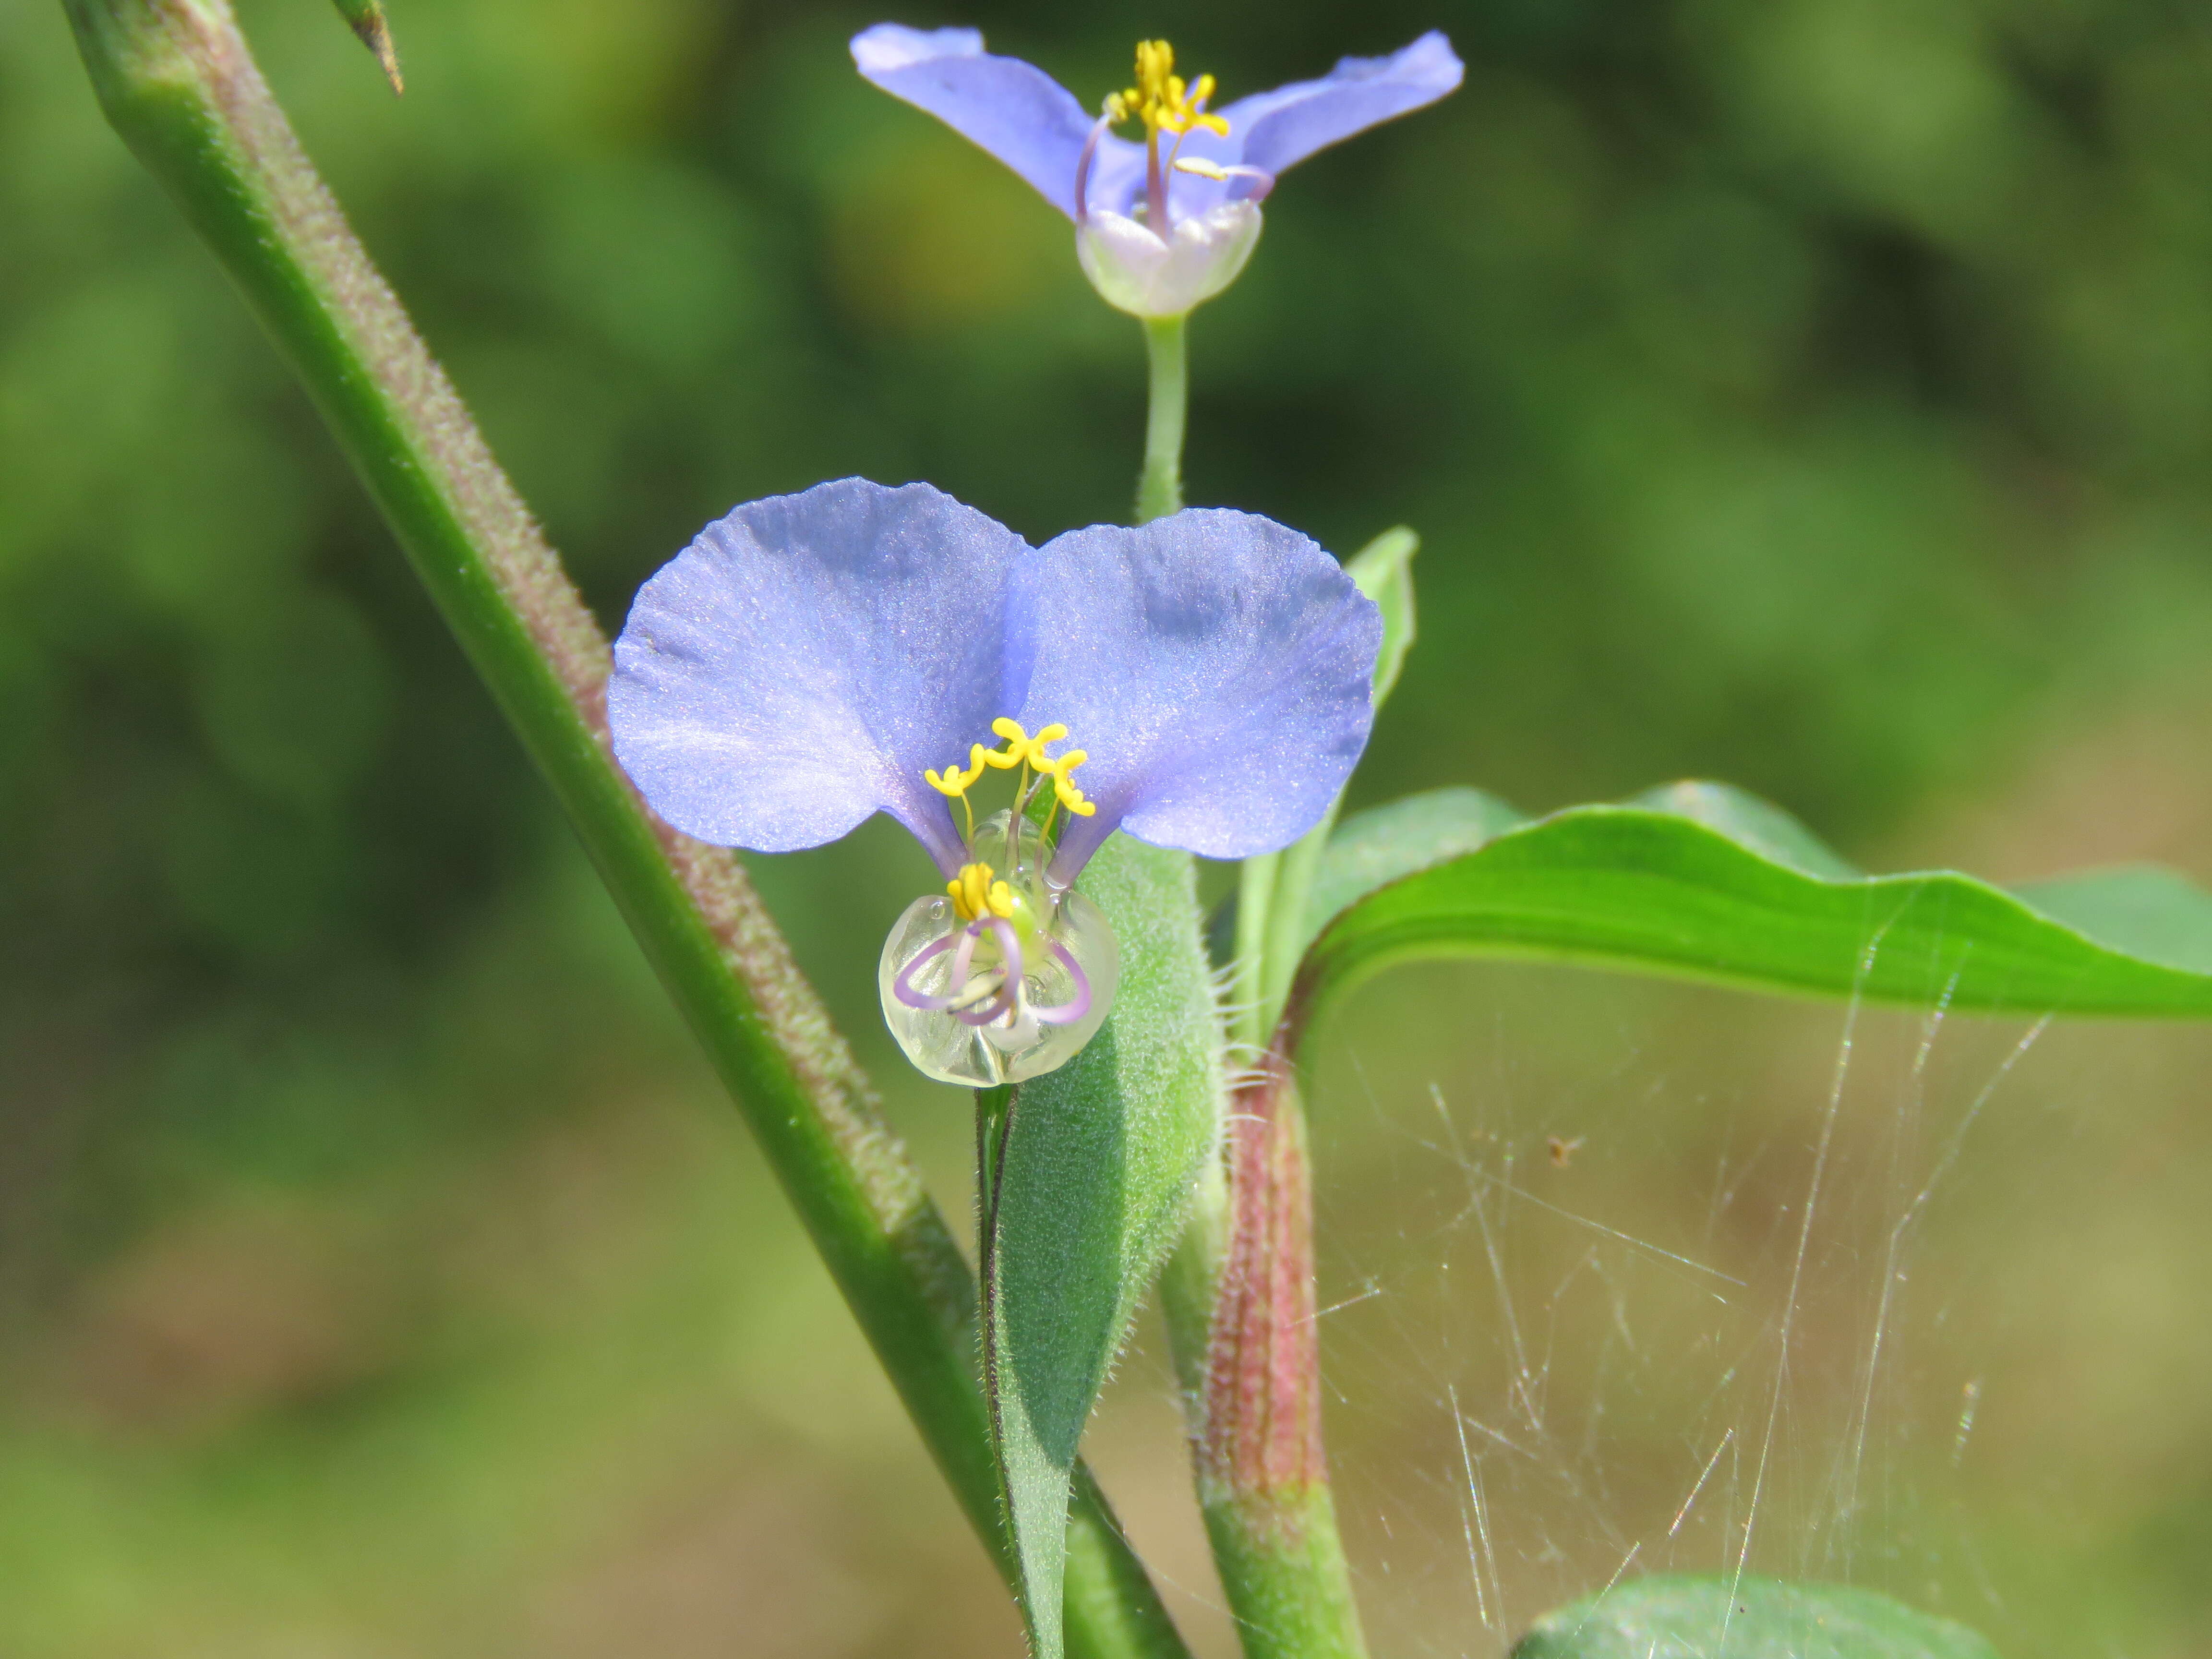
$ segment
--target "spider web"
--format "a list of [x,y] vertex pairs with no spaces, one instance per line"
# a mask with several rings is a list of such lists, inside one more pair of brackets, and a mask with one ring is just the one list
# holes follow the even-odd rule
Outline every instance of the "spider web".
[[[2196,1218],[2211,1149],[2197,1121],[2212,1045],[2194,1030],[1796,1002],[1523,963],[1445,969],[1379,981],[1322,1035],[1311,1089],[1327,1401],[1339,1511],[1377,1652],[1498,1655],[1541,1613],[1645,1572],[1754,1573],[1858,1583],[1976,1626],[2009,1656],[2168,1649],[2212,1616],[2212,1603],[2144,1566],[2143,1539],[2198,1502],[2212,1459],[2212,1420],[2191,1364],[2211,1287]],[[1193,1533],[1152,1524],[1132,1494],[1138,1540],[1195,1617],[1202,1650],[1228,1651],[1231,1633]],[[1163,1407],[1167,1383],[1139,1364],[1133,1391]]]

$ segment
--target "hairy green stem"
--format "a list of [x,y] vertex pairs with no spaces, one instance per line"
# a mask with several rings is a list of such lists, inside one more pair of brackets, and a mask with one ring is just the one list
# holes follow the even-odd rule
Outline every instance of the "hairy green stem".
[[1311,1241],[1310,1183],[1304,1122],[1291,1061],[1270,1051],[1240,1079],[1232,1094],[1218,1179],[1201,1193],[1163,1287],[1161,1298],[1185,1403],[1198,1495],[1216,1564],[1247,1659],[1364,1659],[1366,1651],[1349,1571],[1338,1532],[1322,1435],[1319,1348]]
[[1265,1020],[1265,972],[1284,854],[1268,853],[1244,860],[1239,868],[1229,1024],[1231,1040],[1248,1057],[1260,1049],[1271,1027]]
[[[998,1371],[1000,1310],[998,1261],[998,1224],[1006,1139],[1012,1126],[1018,1088],[1013,1085],[975,1090],[976,1159],[975,1208],[980,1316],[979,1348],[998,1498],[1004,1512],[1012,1515],[1012,1495],[1007,1483],[1000,1415]],[[1018,1597],[1024,1594],[1018,1579],[1014,1585]]]
[[[652,815],[612,760],[605,720],[607,643],[457,396],[348,227],[268,90],[224,0],[64,0],[85,63],[109,119],[141,161],[168,187],[301,377],[465,652],[558,797],[641,945],[732,1093],[926,1442],[1002,1573],[1012,1578],[976,1361],[976,1285],[914,1166],[881,1119],[873,1094],[731,854],[682,837]],[[1068,1646],[1097,1659],[1178,1659],[1184,1650],[1092,1483],[1079,1477],[1072,1522]]]
[[1179,511],[1182,507],[1182,462],[1186,422],[1188,391],[1186,317],[1144,319],[1147,347],[1149,394],[1145,457],[1138,489],[1136,517],[1139,524]]

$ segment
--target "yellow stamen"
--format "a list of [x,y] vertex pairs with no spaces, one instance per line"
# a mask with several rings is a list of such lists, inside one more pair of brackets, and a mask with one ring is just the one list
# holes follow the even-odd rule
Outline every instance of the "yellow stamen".
[[994,872],[988,864],[973,863],[963,866],[946,889],[959,921],[970,923],[987,915],[1004,919],[1012,916],[1014,908],[1012,891],[1007,881],[994,878]]
[[1044,746],[1067,737],[1067,727],[1057,723],[1043,727],[1032,738],[1019,723],[1008,717],[1001,717],[994,721],[992,731],[1007,742],[1003,751],[977,750],[985,763],[1000,769],[1009,769],[1025,764],[1040,772],[1050,771],[1050,764],[1043,756]]
[[1094,815],[1097,809],[1068,775],[1088,759],[1087,750],[1070,750],[1058,757],[1048,769],[1048,775],[1053,778],[1056,799],[1073,814],[1087,817]]
[[[1056,805],[1078,816],[1093,816],[1097,809],[1072,779],[1073,770],[1087,761],[1087,750],[1073,750],[1056,757],[1046,754],[1047,746],[1067,738],[1068,728],[1058,721],[1042,727],[1033,735],[1011,717],[994,720],[992,731],[1006,743],[1003,750],[989,750],[980,744],[971,744],[969,766],[924,770],[925,780],[934,790],[959,801],[967,812],[969,841],[974,840],[974,809],[966,794],[988,767],[1003,770],[1024,768],[1008,826],[1007,860],[1016,860],[1016,824],[1031,793],[1030,773],[1052,781]],[[984,914],[1008,915],[996,894],[1008,891],[1005,904],[1012,902],[1006,884],[1000,881],[995,888],[963,886],[970,872],[981,870],[984,884],[991,879],[988,866],[970,865],[947,888],[962,920],[968,922]]]
[[950,798],[959,799],[981,776],[988,758],[982,744],[971,744],[969,768],[964,771],[957,765],[948,767],[941,774],[934,769],[925,769],[925,781],[933,788]]
[[1173,73],[1174,52],[1166,40],[1139,41],[1136,49],[1136,85],[1107,99],[1106,112],[1116,121],[1134,118],[1143,120],[1149,135],[1164,130],[1181,136],[1200,127],[1226,137],[1231,129],[1224,118],[1206,112],[1205,106],[1217,88],[1214,76],[1202,74],[1192,85]]

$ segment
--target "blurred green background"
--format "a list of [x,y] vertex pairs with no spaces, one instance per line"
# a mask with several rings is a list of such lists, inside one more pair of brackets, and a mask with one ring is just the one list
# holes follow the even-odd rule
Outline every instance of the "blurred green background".
[[[100,121],[54,4],[0,0],[0,1652],[9,1658],[1014,1654],[1017,1626],[805,1243],[557,819],[313,417],[217,270]],[[2002,879],[2138,856],[2212,873],[2212,21],[2183,0],[1498,0],[1487,6],[1203,0],[1184,8],[900,13],[910,23],[974,22],[1091,100],[1126,79],[1133,40],[1164,33],[1231,98],[1444,27],[1470,66],[1455,99],[1304,166],[1277,191],[1251,270],[1194,322],[1191,498],[1276,515],[1342,552],[1400,520],[1420,528],[1424,638],[1356,787],[1362,799],[1473,781],[1532,811],[1702,774],[1766,793],[1869,865],[1963,864]],[[2191,1031],[1879,1018],[1545,969],[1409,971],[1369,989],[1324,1034],[1314,1092],[1334,1454],[1379,1650],[1490,1654],[1529,1615],[1626,1571],[1735,1564],[1868,1582],[1984,1626],[2010,1656],[2212,1654],[2212,1042]],[[1083,285],[1066,223],[990,161],[852,75],[842,41],[878,12],[781,0],[394,0],[409,93],[399,101],[318,0],[251,0],[244,19],[307,141],[610,628],[641,578],[732,502],[842,475],[929,479],[1035,538],[1127,512],[1143,410],[1138,331]],[[874,953],[927,867],[876,825],[844,847],[755,866],[953,1213],[965,1212],[965,1102],[899,1067],[872,1009]],[[1168,1385],[1147,1333],[1095,1431],[1104,1474],[1207,1654],[1229,1642],[1186,1495]]]

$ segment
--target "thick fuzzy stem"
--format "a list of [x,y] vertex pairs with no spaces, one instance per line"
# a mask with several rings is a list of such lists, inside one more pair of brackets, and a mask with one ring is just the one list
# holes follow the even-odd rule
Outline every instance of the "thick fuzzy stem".
[[[112,125],[182,208],[301,378],[463,648],[558,798],[643,947],[733,1095],[933,1453],[1002,1572],[1012,1574],[975,1355],[975,1285],[918,1172],[878,1112],[875,1097],[732,855],[681,836],[651,814],[613,760],[605,719],[607,642],[459,398],[349,227],[266,86],[225,0],[64,0],[87,69]],[[1079,1472],[1070,1535],[1069,1650],[1118,1659],[1173,1659],[1184,1650],[1093,1486]]]

